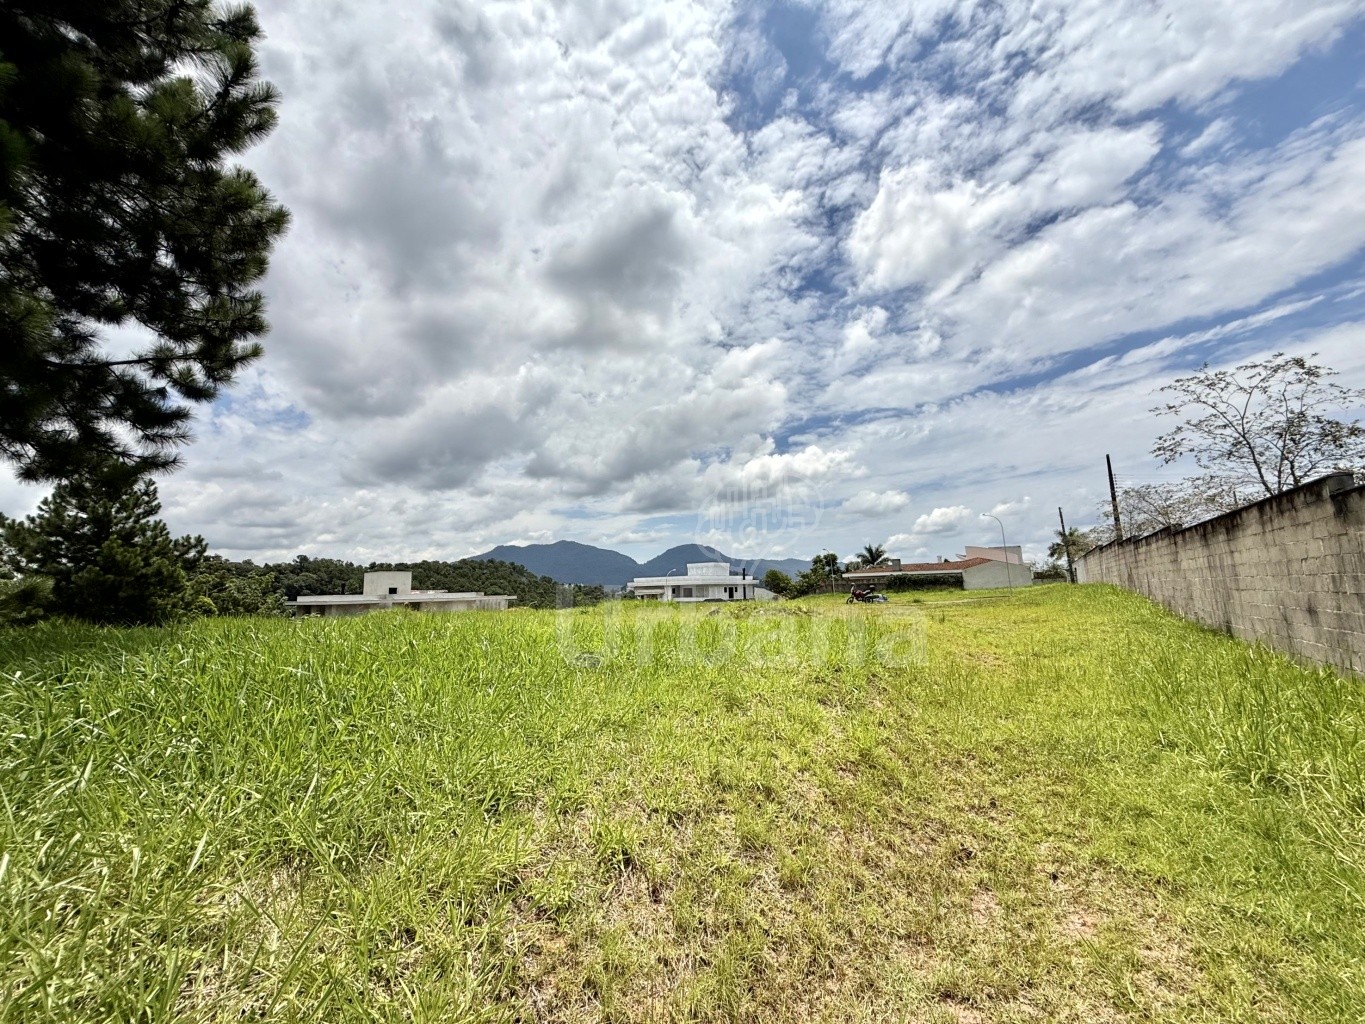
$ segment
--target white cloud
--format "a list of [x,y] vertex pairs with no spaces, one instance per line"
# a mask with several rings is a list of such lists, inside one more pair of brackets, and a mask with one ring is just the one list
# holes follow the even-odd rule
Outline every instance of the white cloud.
[[909,495],[902,491],[892,490],[877,492],[870,490],[862,490],[845,501],[842,506],[843,511],[852,515],[867,517],[883,517],[903,510],[909,506],[911,500]]
[[[1335,0],[1306,4],[1291,0],[1211,0],[1191,5],[1172,0],[1052,0],[1026,5],[988,5],[975,1],[934,0],[909,5],[893,0],[833,0],[830,22],[834,37],[832,53],[849,73],[865,77],[884,63],[901,68],[924,59],[922,44],[931,37],[946,39],[941,48],[956,48],[960,63],[984,64],[1015,98],[1014,110],[1019,117],[1046,107],[1072,108],[1107,101],[1132,114],[1172,101],[1191,105],[1210,99],[1233,82],[1277,75],[1305,52],[1331,38],[1362,10],[1356,0]],[[1000,58],[1009,57],[1025,71],[1011,75]]]
[[1028,511],[1032,505],[1032,499],[1027,496],[1018,499],[1000,502],[990,509],[990,514],[998,517],[1005,518],[1022,514]]
[[1210,122],[1192,139],[1182,147],[1181,154],[1186,157],[1196,157],[1220,146],[1232,137],[1235,131],[1235,124],[1230,118],[1220,117]]
[[851,256],[867,287],[880,290],[916,285],[951,289],[987,258],[1000,252],[1020,229],[1039,216],[1113,200],[1122,184],[1148,164],[1160,149],[1158,128],[1150,124],[1133,129],[1110,128],[1064,134],[1051,140],[1052,149],[1018,181],[980,181],[950,178],[928,158],[883,172],[876,198],[854,223],[849,244]]
[[[1073,350],[1136,331],[1159,328],[1185,318],[1226,313],[1262,301],[1343,260],[1365,245],[1365,198],[1355,186],[1355,170],[1365,159],[1365,139],[1333,134],[1320,145],[1305,150],[1288,143],[1276,154],[1218,170],[1211,178],[1147,207],[1131,202],[1093,208],[1049,227],[984,269],[978,279],[942,303],[942,313],[956,323],[959,343],[1009,348],[1018,359]],[[1234,187],[1240,193],[1217,212],[1217,190]]]
[[954,533],[961,529],[973,516],[971,509],[961,505],[935,508],[930,512],[917,518],[910,532],[913,536],[940,535]]
[[[1049,104],[1077,104],[1091,99],[1112,98],[1118,110],[1133,114],[1167,102],[1198,103],[1216,95],[1232,82],[1279,74],[1306,50],[1333,36],[1361,7],[1351,0],[1304,5],[1293,0],[1210,0],[1196,5],[1173,2],[1149,3],[1127,0],[1117,3],[1088,0],[1078,4],[1052,0],[1039,20],[1060,15],[1048,55],[1054,58],[1024,78],[1017,90],[1016,110],[1023,111]],[[1124,24],[1123,32],[1113,31],[1116,23]]]
[[862,312],[844,328],[841,347],[839,351],[839,366],[846,370],[862,362],[867,358],[876,354],[882,346],[881,336],[887,327],[889,316],[886,310],[875,305],[871,309]]

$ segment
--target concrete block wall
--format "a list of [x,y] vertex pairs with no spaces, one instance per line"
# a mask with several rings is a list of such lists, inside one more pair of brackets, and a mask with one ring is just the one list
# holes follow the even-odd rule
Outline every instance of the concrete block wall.
[[1355,486],[1349,473],[1327,477],[1189,528],[1107,544],[1083,556],[1078,563],[1079,581],[1112,583],[1143,594],[1186,617],[1247,640],[1258,640],[1295,655],[1365,675],[1365,488]]

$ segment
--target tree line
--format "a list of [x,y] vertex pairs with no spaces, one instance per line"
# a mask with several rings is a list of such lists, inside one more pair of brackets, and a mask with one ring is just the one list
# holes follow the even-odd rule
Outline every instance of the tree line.
[[[796,598],[824,592],[831,592],[837,587],[843,587],[842,573],[879,565],[886,561],[887,551],[883,545],[870,543],[864,546],[863,550],[841,566],[838,556],[828,552],[815,556],[809,569],[801,571],[794,577],[775,569],[768,571],[761,580],[764,587],[780,597]],[[954,574],[935,573],[897,574],[892,573],[881,580],[878,585],[883,590],[894,592],[959,587],[962,579]]]
[[130,482],[122,471],[106,470],[59,483],[32,516],[19,521],[0,515],[0,623],[23,624],[54,614],[107,625],[162,624],[205,615],[283,615],[288,601],[301,596],[361,593],[366,570],[412,570],[415,588],[514,595],[522,607],[542,608],[596,603],[606,597],[602,586],[564,586],[512,562],[470,560],[360,563],[301,555],[288,562],[258,564],[209,554],[202,536],[174,537],[158,516],[161,509],[154,481],[144,476]]

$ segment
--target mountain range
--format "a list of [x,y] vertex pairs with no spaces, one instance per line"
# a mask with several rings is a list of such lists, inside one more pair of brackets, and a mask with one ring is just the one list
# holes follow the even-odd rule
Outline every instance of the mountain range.
[[535,574],[549,577],[561,583],[597,584],[619,587],[636,577],[667,575],[671,569],[685,574],[687,563],[728,561],[737,573],[745,568],[750,576],[760,578],[771,568],[792,575],[810,567],[810,562],[799,559],[765,560],[731,558],[715,549],[694,544],[676,546],[643,563],[619,552],[571,541],[560,541],[551,544],[501,545],[481,554],[473,556],[473,560],[498,560],[520,564]]

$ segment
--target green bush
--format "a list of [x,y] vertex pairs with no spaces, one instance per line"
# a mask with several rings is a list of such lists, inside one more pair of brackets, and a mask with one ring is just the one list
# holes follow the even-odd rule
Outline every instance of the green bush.
[[931,574],[892,574],[883,581],[877,581],[878,590],[900,593],[910,591],[940,589],[963,589],[963,580],[961,575],[950,573],[935,573]]
[[790,597],[793,587],[793,582],[790,576],[778,569],[769,569],[762,578],[761,584],[764,588],[781,597]]

